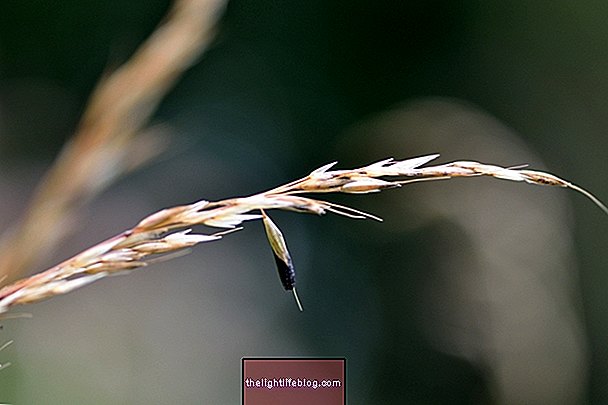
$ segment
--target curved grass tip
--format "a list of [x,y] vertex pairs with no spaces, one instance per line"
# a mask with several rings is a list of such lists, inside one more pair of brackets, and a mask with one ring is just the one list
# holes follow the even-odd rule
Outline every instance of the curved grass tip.
[[607,215],[608,215],[608,208],[604,203],[591,193],[588,191],[574,184],[568,183],[567,187],[576,191],[582,194],[589,199],[597,206]]
[[589,199],[607,215],[608,215],[608,207],[598,198],[590,192],[581,187],[552,174],[533,170],[516,170],[524,176],[524,180],[529,183],[532,184],[569,188],[580,193]]

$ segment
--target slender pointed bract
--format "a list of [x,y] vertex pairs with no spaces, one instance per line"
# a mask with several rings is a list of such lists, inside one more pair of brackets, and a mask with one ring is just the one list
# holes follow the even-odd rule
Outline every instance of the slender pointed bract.
[[301,313],[302,311],[303,313],[303,308],[300,301],[296,291],[295,285],[292,289],[292,292],[294,296],[294,298],[298,307]]
[[296,278],[295,277],[295,269],[284,238],[281,231],[265,212],[261,210],[262,214],[262,218],[267,237],[272,250],[277,267],[278,274],[281,282],[285,290],[293,292],[296,303],[301,311],[303,310],[295,289]]

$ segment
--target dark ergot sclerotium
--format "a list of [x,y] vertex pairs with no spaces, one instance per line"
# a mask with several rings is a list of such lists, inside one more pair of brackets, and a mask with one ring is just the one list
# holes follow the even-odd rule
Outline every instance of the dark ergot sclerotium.
[[273,253],[277,267],[278,275],[285,290],[293,292],[298,308],[302,311],[303,309],[299,300],[295,287],[296,280],[295,273],[295,269],[284,238],[281,231],[265,212],[261,209],[265,231]]

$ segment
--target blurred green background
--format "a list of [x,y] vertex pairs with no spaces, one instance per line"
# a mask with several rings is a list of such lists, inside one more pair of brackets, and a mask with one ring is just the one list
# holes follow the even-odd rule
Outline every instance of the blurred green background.
[[[0,372],[0,402],[20,404],[183,403],[235,404],[240,400],[240,359],[244,356],[347,356],[349,402],[376,404],[608,404],[608,311],[606,259],[608,219],[591,203],[575,193],[481,178],[414,185],[377,195],[328,197],[334,201],[370,211],[386,219],[384,223],[361,222],[333,216],[321,218],[279,213],[273,216],[287,237],[298,273],[298,290],[306,311],[299,313],[290,295],[282,291],[258,222],[222,241],[195,248],[192,254],[124,277],[111,278],[69,295],[29,307],[33,320],[4,320],[0,340],[16,340],[0,357],[14,365]],[[439,151],[443,161],[472,159],[506,165],[525,163],[567,178],[608,201],[608,141],[605,135],[608,119],[608,3],[597,1],[570,2],[334,1],[249,1],[230,1],[213,48],[178,82],[153,119],[170,126],[175,142],[164,158],[113,185],[80,217],[82,228],[46,263],[50,265],[132,225],[149,213],[170,205],[258,192],[298,177],[327,162],[339,159],[341,167],[357,166],[393,155],[400,159]],[[0,13],[0,225],[6,229],[19,213],[37,180],[73,131],[99,76],[124,62],[161,20],[169,5],[167,1],[3,2]]]

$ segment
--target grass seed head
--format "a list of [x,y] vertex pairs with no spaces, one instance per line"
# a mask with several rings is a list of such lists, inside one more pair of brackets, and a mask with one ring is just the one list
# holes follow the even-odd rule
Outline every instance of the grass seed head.
[[[529,184],[570,188],[583,194],[608,215],[608,209],[600,200],[584,189],[549,173],[515,167],[504,167],[471,161],[460,161],[432,166],[423,166],[440,155],[433,154],[404,160],[385,159],[360,168],[341,170],[330,170],[335,166],[335,162],[323,166],[313,171],[307,176],[259,194],[213,202],[203,200],[190,204],[164,209],[141,220],[135,227],[98,244],[45,271],[15,282],[0,289],[0,313],[4,313],[14,305],[34,302],[71,291],[110,275],[128,272],[172,255],[197,244],[217,240],[228,233],[239,230],[242,223],[262,219],[267,237],[272,250],[283,287],[292,291],[300,309],[301,304],[295,291],[295,270],[283,234],[265,211],[275,209],[321,215],[329,212],[355,219],[371,219],[382,221],[379,217],[353,208],[300,195],[336,192],[341,193],[372,193],[414,182],[440,180],[461,177],[487,176],[512,181],[523,181]],[[202,225],[227,229],[213,234],[192,233],[191,228],[196,225]]]

